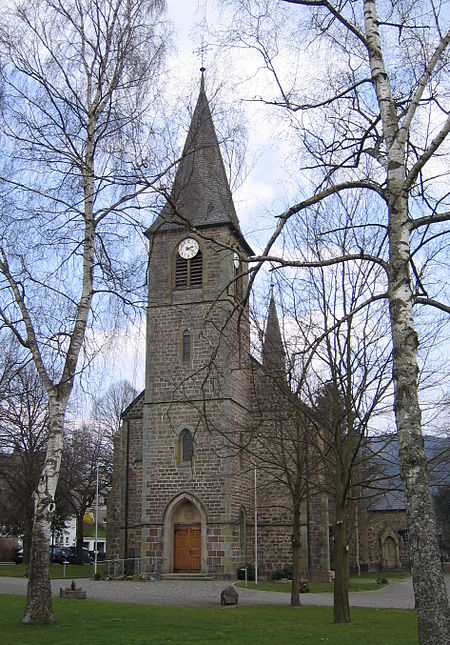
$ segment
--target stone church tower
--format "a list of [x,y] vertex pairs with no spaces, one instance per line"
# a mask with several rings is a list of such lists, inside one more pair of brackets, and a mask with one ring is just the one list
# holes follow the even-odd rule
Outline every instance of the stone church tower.
[[[108,502],[108,558],[139,559],[141,571],[163,573],[176,572],[210,574],[220,577],[235,576],[237,567],[254,560],[254,505],[253,470],[243,456],[243,443],[252,424],[255,396],[254,375],[268,368],[275,354],[279,356],[276,369],[280,370],[284,357],[274,302],[271,305],[263,368],[251,359],[248,317],[241,300],[247,286],[247,260],[253,254],[240,229],[206,95],[202,76],[200,91],[180,163],[168,201],[147,232],[149,241],[148,298],[145,389],[123,414],[123,424],[115,442],[114,483]],[[276,516],[265,518],[260,534],[263,561],[268,571],[286,563],[279,558],[289,557],[290,534],[285,514],[281,534]]]

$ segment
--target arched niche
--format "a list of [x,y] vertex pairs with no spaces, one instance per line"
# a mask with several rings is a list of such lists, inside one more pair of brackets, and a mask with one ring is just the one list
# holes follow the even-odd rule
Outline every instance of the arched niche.
[[399,541],[398,537],[390,526],[386,526],[380,537],[381,546],[382,568],[384,570],[397,570],[401,568],[400,564]]

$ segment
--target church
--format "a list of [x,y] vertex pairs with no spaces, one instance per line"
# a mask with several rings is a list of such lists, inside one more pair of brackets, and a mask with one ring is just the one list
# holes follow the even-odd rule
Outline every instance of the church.
[[[123,423],[115,441],[113,488],[108,498],[108,559],[123,559],[130,564],[139,560],[139,571],[146,575],[185,574],[223,578],[235,577],[238,568],[257,562],[260,577],[269,577],[292,563],[293,507],[278,475],[270,476],[271,441],[282,416],[274,383],[283,378],[285,357],[274,299],[270,300],[261,363],[250,355],[250,328],[246,295],[248,262],[254,253],[241,232],[205,90],[202,70],[200,91],[181,158],[168,200],[147,232],[149,246],[145,389],[122,414]],[[326,577],[330,567],[328,504],[323,495],[302,496],[300,533],[301,567],[306,576]],[[260,447],[254,448],[256,436]]]

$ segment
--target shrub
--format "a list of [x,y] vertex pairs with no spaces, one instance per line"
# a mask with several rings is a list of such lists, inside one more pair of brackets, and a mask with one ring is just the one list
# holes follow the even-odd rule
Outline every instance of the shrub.
[[271,576],[272,580],[280,580],[284,578],[291,579],[292,579],[292,565],[285,565],[284,567],[277,570],[273,572]]

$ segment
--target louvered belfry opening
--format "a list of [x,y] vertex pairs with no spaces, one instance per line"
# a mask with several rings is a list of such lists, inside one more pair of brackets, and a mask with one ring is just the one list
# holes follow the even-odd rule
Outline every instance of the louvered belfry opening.
[[201,287],[203,280],[203,264],[201,251],[199,251],[194,258],[188,259],[181,258],[178,254],[176,258],[175,275],[175,288]]
[[200,250],[195,257],[190,260],[190,286],[202,286],[202,280],[203,276],[202,271],[202,256]]

